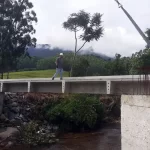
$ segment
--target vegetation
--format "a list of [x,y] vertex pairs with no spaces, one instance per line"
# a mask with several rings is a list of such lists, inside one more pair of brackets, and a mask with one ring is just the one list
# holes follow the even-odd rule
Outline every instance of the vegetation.
[[[55,70],[37,70],[39,71],[35,70],[37,71],[27,71],[15,72],[11,72],[10,75],[10,79],[14,79],[27,78],[51,78],[55,72]],[[68,77],[67,76],[69,75],[68,72],[64,72],[64,76]],[[7,74],[4,74],[4,78],[6,79],[7,78]]]
[[[35,51],[36,39],[30,36],[35,33],[35,28],[34,30],[33,24],[37,22],[36,13],[32,10],[33,4],[28,0],[18,0],[14,1],[8,0],[6,1],[2,0],[0,3],[0,68],[1,78],[14,78],[49,77],[54,74],[56,56],[53,55],[57,53],[62,52],[62,50],[58,48],[51,49],[49,44],[45,44],[41,47],[48,51],[44,51],[37,52],[39,57],[30,57],[28,51],[32,55],[32,52]],[[116,75],[123,75],[136,74],[143,73],[138,69],[144,66],[149,67],[150,65],[150,49],[146,48],[137,52],[130,57],[123,57],[119,54],[115,54],[115,58],[105,59],[101,57],[94,55],[81,55],[80,51],[88,41],[97,40],[103,35],[102,16],[100,13],[96,13],[91,16],[90,14],[84,11],[80,11],[77,13],[72,13],[68,18],[63,24],[64,28],[75,33],[75,48],[74,52],[68,51],[64,56],[64,71],[66,71],[63,76],[68,76],[69,73],[65,73],[71,71],[71,76],[77,76]],[[150,29],[148,28],[145,33],[150,40]],[[78,44],[79,39],[84,43],[79,48]],[[52,53],[51,57],[44,57]],[[72,62],[72,58],[76,58],[74,59],[74,63]],[[30,46],[31,50],[26,49]]]
[[[72,76],[93,76],[114,75],[132,75],[141,73],[143,73],[137,69],[143,66],[150,66],[150,51],[149,49],[145,49],[138,52],[137,52],[130,57],[123,57],[119,54],[116,54],[115,58],[114,59],[106,60],[105,59],[90,55],[78,55],[73,66]],[[16,78],[39,77],[49,77],[53,75],[55,71],[55,62],[56,58],[54,57],[44,58],[30,57],[32,58],[25,57],[21,57],[18,64],[17,69],[18,71],[13,70],[10,74],[10,78]],[[64,76],[69,76],[69,72],[71,67],[71,58],[73,57],[73,53],[66,53],[64,57]],[[7,74],[4,74],[4,78],[7,78]]]
[[25,144],[33,146],[39,145],[52,144],[56,142],[55,137],[53,134],[48,132],[49,133],[42,132],[41,125],[38,123],[40,122],[32,121],[27,124],[22,126],[21,129],[21,134],[22,142]]
[[[103,16],[99,13],[96,13],[91,17],[92,16],[88,13],[82,10],[77,13],[73,13],[69,16],[67,21],[63,23],[63,27],[68,30],[72,32],[74,32],[75,40],[75,47],[74,51],[73,62],[70,63],[73,65],[76,63],[74,61],[78,52],[82,49],[87,42],[90,42],[94,40],[99,40],[99,39],[103,34],[103,28],[101,24],[102,24],[101,17]],[[80,38],[83,42],[83,44],[82,46],[78,48],[78,41]],[[72,74],[73,69],[71,66],[71,76]],[[78,33],[81,33],[78,39]]]
[[53,104],[49,106],[49,110],[47,107],[47,117],[50,123],[57,125],[58,125],[65,130],[69,130],[88,129],[92,129],[96,127],[96,125],[97,125],[102,122],[103,117],[104,113],[103,106],[97,98],[93,96],[83,95],[72,95],[68,97],[65,97],[65,100],[55,104],[56,103],[51,103]]
[[104,97],[98,95],[82,94],[66,95],[50,94],[49,96],[46,94],[38,94],[29,93],[23,106],[26,107],[30,107],[31,109],[27,116],[28,116],[30,122],[22,124],[20,128],[21,133],[21,140],[24,144],[35,145],[51,144],[58,141],[56,138],[64,131],[67,132],[69,131],[74,132],[83,131],[87,131],[99,128],[101,123],[112,122],[115,120],[119,119],[120,115],[120,96]]
[[36,13],[32,10],[33,6],[33,4],[27,0],[18,0],[14,1],[8,0],[2,0],[0,3],[0,66],[1,78],[3,78],[3,74],[4,72],[8,72],[9,74],[10,68],[16,68],[18,58],[19,58],[23,55],[28,55],[27,51],[27,47],[31,46],[31,47],[36,45],[36,38],[31,38],[31,37],[35,32],[35,30],[33,26],[33,23],[38,21],[37,20]]

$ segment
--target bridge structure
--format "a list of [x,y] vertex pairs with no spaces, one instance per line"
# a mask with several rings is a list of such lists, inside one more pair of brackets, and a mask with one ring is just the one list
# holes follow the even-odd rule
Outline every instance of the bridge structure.
[[[43,78],[23,79],[6,79],[0,80],[0,92],[40,92],[61,93],[79,93],[100,94],[115,94],[124,95],[122,94],[129,95],[141,95],[150,93],[150,89],[148,90],[145,89],[145,88],[149,89],[148,88],[150,84],[144,84],[146,83],[144,82],[149,83],[149,81],[145,81],[145,79],[144,75],[126,75],[122,76],[102,76],[82,77],[67,77],[62,80],[60,80],[56,78],[56,80],[52,80],[49,78]],[[145,92],[148,91],[147,93]]]
[[150,148],[150,90],[150,83],[149,79],[150,75],[126,75],[124,76],[113,76],[79,77],[65,78],[62,80],[58,80],[60,79],[53,80],[46,78],[24,79],[16,79],[0,80],[0,115],[1,115],[3,106],[4,92],[42,92],[47,93],[45,92],[52,93],[78,93],[101,94],[113,94],[122,95],[121,98],[121,150],[149,150]]

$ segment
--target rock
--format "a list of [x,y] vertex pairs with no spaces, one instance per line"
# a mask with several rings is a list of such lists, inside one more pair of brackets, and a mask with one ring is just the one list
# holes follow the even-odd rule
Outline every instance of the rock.
[[50,136],[51,138],[55,138],[56,137],[55,133],[51,133]]
[[8,118],[8,111],[9,111],[7,107],[4,107],[3,110],[5,117]]
[[44,125],[47,125],[48,123],[45,119],[44,121]]
[[5,131],[0,133],[0,140],[2,140],[6,139],[10,137],[14,137],[19,136],[20,133],[18,129],[16,128],[8,127],[8,129],[7,127]]
[[22,114],[19,115],[19,116],[22,120],[24,118]]
[[15,122],[15,119],[11,119],[10,122],[12,124],[16,123]]
[[26,111],[30,111],[31,108],[26,108]]
[[4,121],[8,119],[6,117],[3,113],[0,117],[0,120]]
[[9,141],[7,145],[4,147],[8,149],[9,148],[13,146],[15,144],[11,141]]
[[57,142],[59,142],[59,139],[54,140]]
[[15,119],[14,118],[19,116],[20,115],[13,112],[9,111],[8,111],[8,119],[13,120],[11,119]]
[[19,113],[20,111],[20,107],[13,107],[11,110],[16,113]]
[[27,124],[27,122],[23,122],[23,126],[26,126]]
[[52,130],[52,126],[49,126],[48,124],[47,129],[48,130]]
[[49,144],[52,144],[56,142],[53,140],[49,140]]
[[57,126],[53,126],[53,130],[56,131],[58,131],[59,127]]
[[10,123],[15,126],[17,126],[21,124],[21,120],[19,119],[14,119],[10,120]]
[[6,145],[6,143],[5,142],[1,142],[0,144],[0,148],[3,147],[7,146]]
[[10,105],[13,107],[17,107],[18,105],[18,103],[16,102],[14,102]]
[[13,102],[17,102],[19,100],[17,98],[13,98],[12,101]]

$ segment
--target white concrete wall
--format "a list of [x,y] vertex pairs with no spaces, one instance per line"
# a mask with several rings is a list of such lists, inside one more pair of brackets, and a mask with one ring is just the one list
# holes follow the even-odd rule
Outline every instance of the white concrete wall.
[[52,80],[49,78],[44,78],[24,79],[14,79],[0,80],[0,92],[42,92],[63,93],[80,93],[101,94],[120,94],[118,95],[124,94],[128,94],[133,95],[137,94],[139,95],[148,94],[144,92],[146,88],[150,92],[149,83],[146,85],[142,83],[141,82],[140,76],[138,75],[133,76],[129,75],[130,76],[106,76],[86,77],[79,77],[65,78],[61,81],[58,77],[56,80]]
[[121,100],[121,125],[122,143],[122,150],[150,150],[150,96],[145,96],[137,95],[131,96],[133,95],[122,95]]

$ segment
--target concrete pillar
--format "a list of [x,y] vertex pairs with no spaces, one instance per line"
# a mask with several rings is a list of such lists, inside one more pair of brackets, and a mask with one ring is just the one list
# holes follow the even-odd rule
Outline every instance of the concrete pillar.
[[134,95],[135,96],[129,95],[122,95],[121,100],[121,126],[122,144],[122,150],[150,150],[150,96]]
[[3,106],[4,98],[4,93],[2,92],[0,92],[0,116],[2,113]]

